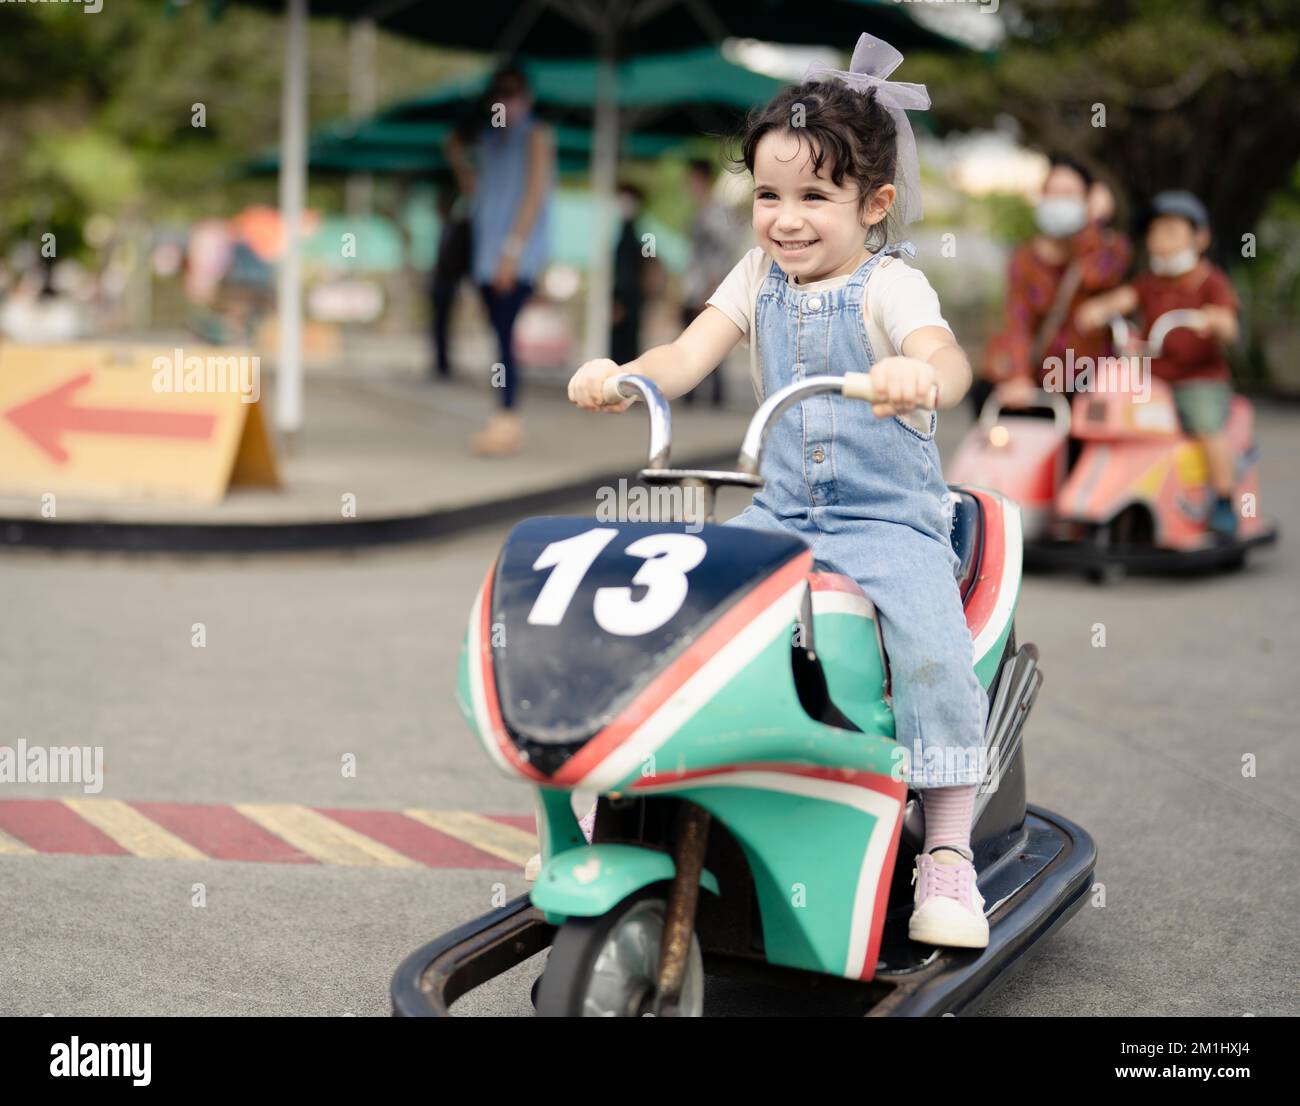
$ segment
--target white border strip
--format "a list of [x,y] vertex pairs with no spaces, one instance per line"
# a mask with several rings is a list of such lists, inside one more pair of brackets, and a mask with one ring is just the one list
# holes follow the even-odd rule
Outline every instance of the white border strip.
[[477,736],[496,766],[505,773],[519,779],[522,775],[504,755],[498,746],[496,731],[491,722],[483,689],[483,675],[480,632],[482,607],[487,580],[479,588],[470,614],[468,640],[468,678],[471,700],[477,724]]
[[830,589],[813,592],[813,614],[843,614],[856,615],[874,620],[876,616],[876,609],[869,599],[861,594]]

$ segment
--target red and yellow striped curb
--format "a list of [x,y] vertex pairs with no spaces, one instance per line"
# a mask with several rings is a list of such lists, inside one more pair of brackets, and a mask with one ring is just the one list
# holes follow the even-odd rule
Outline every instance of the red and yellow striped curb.
[[537,850],[533,815],[487,815],[463,811],[382,811],[308,807],[296,804],[186,804],[75,797],[62,799],[0,799],[0,855],[54,854],[131,856],[150,859],[220,860],[349,866],[508,869],[522,866]]

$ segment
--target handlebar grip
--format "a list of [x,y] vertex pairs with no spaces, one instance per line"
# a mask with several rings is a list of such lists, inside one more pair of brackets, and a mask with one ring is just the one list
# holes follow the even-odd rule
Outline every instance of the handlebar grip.
[[619,375],[607,377],[602,383],[601,398],[602,405],[610,406],[618,404],[631,397],[624,395],[621,390],[621,381]]
[[[847,398],[859,399],[871,403],[876,402],[874,389],[869,373],[847,372],[843,378],[844,382],[842,394]],[[924,404],[920,405],[923,410],[936,410],[938,403],[938,384],[931,385],[931,390]]]

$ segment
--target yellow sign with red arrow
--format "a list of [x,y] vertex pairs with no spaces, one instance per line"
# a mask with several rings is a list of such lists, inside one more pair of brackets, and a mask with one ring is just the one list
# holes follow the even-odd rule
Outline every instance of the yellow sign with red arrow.
[[11,494],[58,494],[95,499],[164,499],[207,504],[221,500],[229,483],[278,485],[274,456],[260,412],[260,365],[246,350],[211,347],[152,347],[86,343],[45,346],[0,345],[0,492]]

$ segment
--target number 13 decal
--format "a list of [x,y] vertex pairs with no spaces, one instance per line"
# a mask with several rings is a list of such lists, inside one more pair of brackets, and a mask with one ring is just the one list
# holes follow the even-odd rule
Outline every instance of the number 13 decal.
[[[648,633],[667,623],[681,608],[689,592],[686,574],[701,563],[707,552],[707,544],[697,536],[670,532],[650,535],[632,542],[624,552],[644,560],[631,582],[649,589],[639,600],[632,600],[632,587],[601,587],[595,591],[593,614],[598,625],[608,633],[626,637]],[[589,567],[619,531],[612,528],[597,528],[548,545],[533,564],[533,570],[553,568],[526,619],[529,624],[558,626]]]

